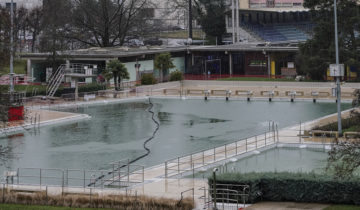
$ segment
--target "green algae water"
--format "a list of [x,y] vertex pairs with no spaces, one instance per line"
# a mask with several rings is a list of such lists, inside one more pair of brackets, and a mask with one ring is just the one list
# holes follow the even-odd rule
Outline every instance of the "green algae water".
[[[230,162],[217,167],[219,169],[218,174],[229,172],[240,173],[263,172],[275,172],[314,173],[324,173],[327,161],[327,154],[328,150],[323,149],[311,148],[293,148],[285,147],[283,148],[277,148],[269,149],[258,154],[253,153],[253,154],[247,157],[242,158],[234,162]],[[212,176],[213,167],[212,168],[202,172],[197,172],[195,176],[197,178],[206,178]]]
[[[111,161],[126,159],[133,159],[144,154],[143,142],[153,134],[155,126],[147,109],[149,105],[147,101],[142,102],[111,104],[95,106],[81,107],[77,109],[69,109],[63,111],[87,114],[91,116],[91,120],[70,123],[43,127],[36,131],[31,130],[26,132],[21,136],[13,138],[1,137],[0,144],[11,148],[14,156],[2,161],[0,173],[11,169],[31,167],[40,168],[59,168],[82,169],[109,169]],[[336,112],[336,103],[286,102],[276,102],[254,101],[253,102],[216,100],[205,101],[200,100],[152,99],[157,119],[160,123],[160,128],[155,137],[148,145],[151,151],[150,155],[136,163],[147,166],[151,166],[162,163],[169,159],[201,150],[215,147],[264,132],[268,129],[268,121],[275,121],[282,128],[302,122],[313,120]],[[350,104],[344,104],[343,109],[350,108]]]

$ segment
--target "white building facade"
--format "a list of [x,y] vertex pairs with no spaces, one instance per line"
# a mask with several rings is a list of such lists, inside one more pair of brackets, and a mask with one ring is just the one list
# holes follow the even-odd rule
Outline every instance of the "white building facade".
[[[23,7],[27,9],[30,9],[44,5],[43,4],[43,0],[13,0],[14,4],[14,5],[16,8]],[[11,0],[0,0],[0,6],[3,7],[10,7],[11,3]]]

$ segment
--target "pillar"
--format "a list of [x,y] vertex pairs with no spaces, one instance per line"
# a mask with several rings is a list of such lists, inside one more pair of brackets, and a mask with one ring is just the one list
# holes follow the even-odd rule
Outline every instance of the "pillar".
[[30,77],[33,75],[31,65],[31,59],[27,59],[27,76]]
[[276,65],[275,61],[271,61],[271,72],[272,78],[275,78],[276,74],[276,69],[275,68],[276,66],[275,63]]
[[268,60],[267,63],[268,71],[268,75],[270,79],[271,73],[271,56],[269,53],[267,56]]
[[229,52],[228,56],[229,54],[229,73],[231,77],[233,74],[233,57],[231,52]]
[[[78,100],[78,78],[71,78],[71,82],[74,82],[75,88],[75,94],[74,92],[75,96],[75,100]],[[73,89],[73,86],[72,87]]]

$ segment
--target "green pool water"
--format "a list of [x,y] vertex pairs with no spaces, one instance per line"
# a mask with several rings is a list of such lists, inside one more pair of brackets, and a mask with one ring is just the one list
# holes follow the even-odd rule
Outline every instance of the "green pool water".
[[[323,149],[309,148],[289,148],[275,148],[264,151],[259,154],[253,154],[249,156],[240,159],[235,162],[231,162],[218,166],[218,174],[229,172],[243,173],[258,172],[297,172],[306,173],[310,172],[319,173],[324,173],[326,165],[328,156],[328,150]],[[206,171],[197,172],[196,175],[197,178],[204,178],[208,177],[212,175],[213,168]]]
[[[38,131],[31,131],[25,132],[23,137],[10,138],[6,137],[0,138],[0,144],[11,148],[14,156],[2,161],[0,173],[6,170],[27,167],[52,168],[109,169],[111,161],[137,157],[145,153],[143,147],[143,142],[152,135],[156,125],[151,121],[151,114],[146,110],[149,106],[147,101],[132,103],[123,103],[83,107],[64,111],[89,114],[93,119],[90,120],[43,127]],[[286,102],[271,102],[259,101],[255,102],[215,100],[206,101],[200,100],[152,99],[157,119],[160,123],[160,128],[154,139],[148,145],[151,151],[150,155],[137,162],[146,166],[150,166],[162,163],[168,159],[231,142],[263,132],[268,129],[268,121],[275,121],[280,128],[295,124],[300,121],[305,122],[336,112],[336,103]],[[351,104],[344,104],[343,109],[349,108]]]

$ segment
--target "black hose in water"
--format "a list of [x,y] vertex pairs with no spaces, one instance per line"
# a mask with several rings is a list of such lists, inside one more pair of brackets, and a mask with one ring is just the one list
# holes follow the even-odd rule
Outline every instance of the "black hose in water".
[[160,123],[155,119],[155,114],[152,110],[153,106],[154,106],[149,97],[149,105],[150,105],[147,110],[148,112],[152,114],[152,121],[156,124],[156,128],[153,132],[152,136],[149,138],[143,143],[143,147],[146,151],[146,153],[128,162],[128,163],[118,167],[118,168],[104,175],[97,177],[99,178],[94,179],[94,182],[90,183],[88,186],[88,187],[95,186],[98,181],[102,179],[107,175],[110,175],[125,167],[142,159],[149,155],[151,152],[151,151],[147,146],[148,143],[155,138],[155,136],[158,131],[160,127]]

